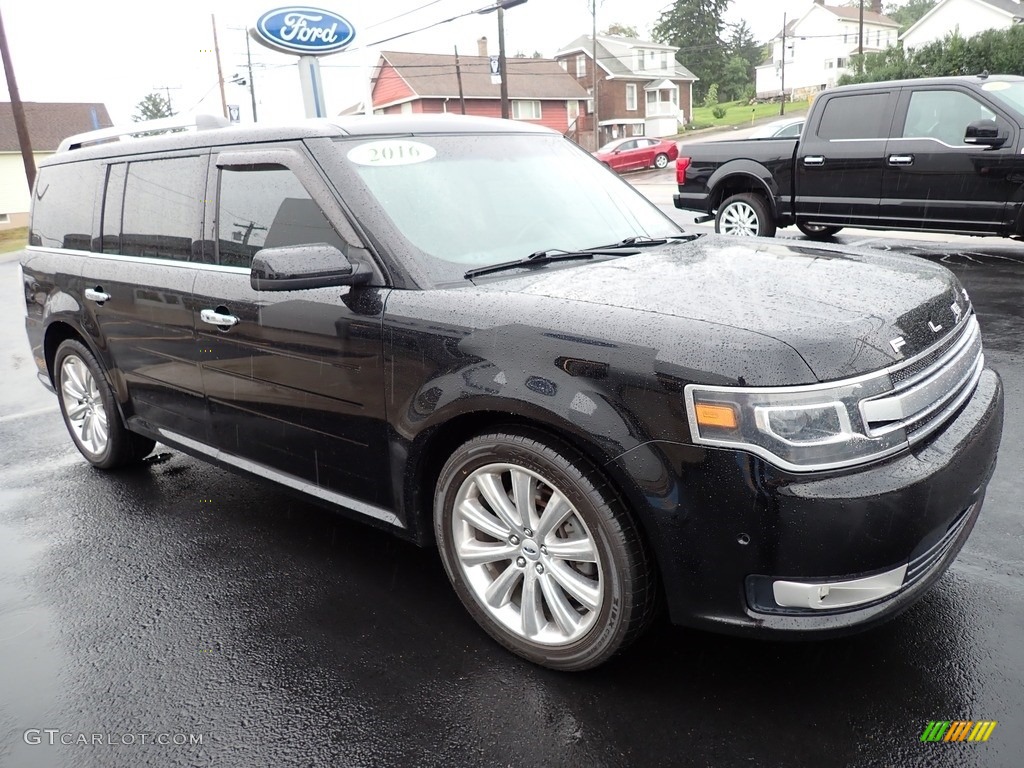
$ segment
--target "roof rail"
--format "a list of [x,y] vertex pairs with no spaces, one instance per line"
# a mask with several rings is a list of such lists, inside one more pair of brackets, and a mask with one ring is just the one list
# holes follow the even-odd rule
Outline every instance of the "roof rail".
[[227,119],[215,115],[198,114],[194,115],[182,115],[132,123],[129,125],[109,127],[70,136],[62,140],[57,149],[58,153],[83,147],[92,144],[137,134],[187,128],[194,128],[198,130],[206,130],[226,127],[231,124]]

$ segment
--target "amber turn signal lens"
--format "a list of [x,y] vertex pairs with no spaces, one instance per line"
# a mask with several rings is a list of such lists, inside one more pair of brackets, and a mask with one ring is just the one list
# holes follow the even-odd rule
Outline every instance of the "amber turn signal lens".
[[725,404],[697,403],[695,407],[697,423],[701,426],[723,429],[735,429],[738,425],[738,417],[736,409],[733,405]]

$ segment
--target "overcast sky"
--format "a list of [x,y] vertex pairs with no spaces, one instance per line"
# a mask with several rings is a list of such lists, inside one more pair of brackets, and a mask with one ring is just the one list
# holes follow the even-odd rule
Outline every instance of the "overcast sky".
[[[105,103],[115,123],[128,122],[137,102],[153,90],[167,86],[175,111],[221,112],[210,14],[215,13],[225,78],[244,71],[245,31],[264,11],[290,4],[281,0],[176,0],[158,3],[141,0],[0,0],[0,4],[21,97],[25,101],[72,101]],[[488,5],[492,0],[312,0],[307,4],[336,11],[356,26],[355,50],[321,59],[328,113],[333,115],[363,97],[368,64],[376,60],[375,41]],[[539,51],[547,57],[579,35],[590,33],[591,19],[588,0],[532,0],[505,13],[506,53]],[[252,42],[259,119],[285,120],[303,117],[294,57],[275,53]],[[475,15],[386,43],[384,49],[447,53],[457,44],[461,53],[475,55],[479,36],[488,36],[492,54],[497,52],[496,15]],[[808,8],[811,0],[733,0],[725,21],[745,19],[759,40],[766,40],[781,28],[783,12],[800,13]],[[646,37],[670,0],[599,0],[597,20],[599,30],[614,22],[635,26]],[[227,102],[241,105],[243,120],[249,120],[249,97],[247,88],[228,84]],[[5,82],[0,84],[0,100],[9,100]]]

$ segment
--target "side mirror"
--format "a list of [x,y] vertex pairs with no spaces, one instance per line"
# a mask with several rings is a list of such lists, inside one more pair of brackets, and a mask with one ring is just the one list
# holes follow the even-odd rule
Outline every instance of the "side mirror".
[[989,119],[983,119],[972,122],[967,126],[963,140],[965,144],[981,145],[995,148],[1003,145],[1009,138],[1009,132],[1004,129],[1000,129],[996,121]]
[[260,249],[252,260],[250,281],[253,289],[264,291],[286,291],[360,284],[367,282],[372,277],[372,270],[366,265],[360,263],[352,264],[339,249],[326,243]]

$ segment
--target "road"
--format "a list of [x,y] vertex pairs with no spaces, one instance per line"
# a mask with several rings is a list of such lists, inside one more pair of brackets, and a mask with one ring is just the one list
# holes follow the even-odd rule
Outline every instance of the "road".
[[[741,640],[660,625],[626,654],[597,671],[574,675],[551,673],[514,658],[489,641],[459,605],[434,554],[340,518],[253,479],[238,477],[163,447],[140,470],[109,474],[89,469],[70,445],[53,397],[37,384],[22,328],[22,297],[16,263],[0,263],[0,766],[7,768],[186,766],[968,766],[1019,766],[1024,749],[1024,472],[1024,248],[993,239],[956,246],[879,238],[872,247],[901,247],[956,270],[979,310],[989,363],[1002,374],[1007,393],[1006,430],[999,464],[978,526],[955,564],[921,603],[884,627],[853,637],[825,642],[781,643]],[[918,739],[928,720],[993,719],[1000,723],[985,744],[924,744]]]

